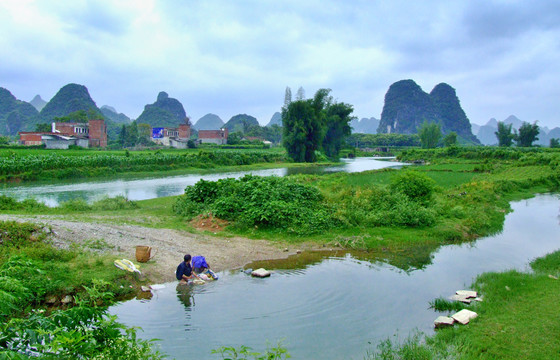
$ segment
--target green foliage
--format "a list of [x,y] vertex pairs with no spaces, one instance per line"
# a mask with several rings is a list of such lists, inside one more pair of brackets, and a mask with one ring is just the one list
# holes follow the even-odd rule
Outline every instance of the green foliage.
[[346,140],[347,143],[358,148],[385,146],[394,146],[398,147],[407,146],[420,146],[420,140],[417,134],[399,134],[395,133],[385,134],[351,134]]
[[463,309],[467,308],[466,304],[462,302],[458,301],[452,301],[442,298],[437,298],[430,302],[430,308],[432,308],[437,311],[443,312],[448,311],[459,311]]
[[495,134],[498,140],[498,145],[501,147],[508,147],[512,145],[513,138],[514,140],[516,135],[512,133],[512,124],[507,125],[503,122],[498,122],[498,126],[497,130]]
[[88,211],[92,210],[92,206],[88,204],[86,200],[81,198],[75,198],[77,199],[73,199],[60,203],[59,208],[60,208],[67,211],[74,211],[79,212],[84,211]]
[[120,195],[111,198],[109,197],[105,197],[100,200],[96,201],[92,206],[92,210],[105,211],[110,211],[128,209],[138,209],[138,203],[130,200],[124,196]]
[[516,137],[517,146],[522,147],[531,147],[534,141],[538,140],[538,136],[540,129],[536,122],[532,125],[528,123],[524,122],[520,128],[518,133]]
[[194,185],[186,188],[185,195],[179,198],[173,208],[178,215],[192,217],[204,212],[210,212],[219,218],[235,222],[237,226],[242,228],[263,227],[284,229],[297,234],[313,233],[323,231],[331,227],[331,221],[330,210],[322,204],[322,196],[316,188],[306,185],[298,184],[287,178],[273,177],[262,177],[247,175],[240,179],[222,179],[215,182],[201,180]]
[[226,346],[223,346],[217,349],[211,351],[212,354],[219,354],[223,360],[246,360],[250,359],[259,360],[279,360],[291,358],[291,357],[286,348],[279,342],[275,347],[268,346],[266,351],[262,353],[252,351],[252,348],[242,345],[238,348]]
[[351,129],[349,122],[353,119],[350,115],[353,111],[353,106],[346,104],[333,102],[329,89],[319,89],[313,99],[306,100],[300,99],[290,103],[282,109],[283,131],[283,144],[291,158],[296,162],[313,162],[317,160],[316,153],[319,149],[323,149],[329,158],[337,158],[345,137],[351,134]]
[[397,339],[396,343],[392,341],[389,338],[379,343],[376,351],[367,353],[365,359],[368,360],[408,360],[412,359],[417,360],[429,360],[441,357],[434,356],[436,352],[429,346],[422,343],[423,333],[415,332],[401,343]]
[[38,211],[47,209],[47,206],[42,203],[37,201],[34,199],[26,199],[21,201],[17,201],[16,199],[9,197],[5,195],[0,195],[0,210],[19,210]]
[[430,201],[435,188],[435,181],[421,172],[406,170],[405,171],[401,171],[394,175],[391,181],[391,189],[401,193],[408,197],[408,198],[421,204],[428,204]]
[[16,354],[25,358],[38,355],[47,359],[148,359],[159,359],[163,357],[157,352],[153,352],[150,347],[152,341],[137,340],[136,329],[126,327],[116,321],[116,316],[108,315],[106,310],[101,308],[80,306],[65,310],[58,310],[48,316],[39,311],[33,313],[27,318],[14,318],[0,325],[0,349],[10,352],[12,356]]
[[443,138],[444,146],[449,147],[457,145],[457,133],[453,132],[450,132]]
[[210,168],[218,166],[225,166],[246,165],[265,162],[277,162],[285,159],[283,154],[279,152],[262,150],[238,151],[234,150],[186,151],[168,151],[160,153],[146,152],[129,152],[127,157],[126,152],[84,151],[74,152],[66,151],[62,152],[29,151],[14,151],[12,156],[0,155],[0,180],[6,181],[11,177],[28,179],[47,178],[71,178],[107,175],[115,172],[168,170],[180,168]]
[[437,123],[429,123],[428,121],[424,121],[420,128],[418,130],[418,135],[423,148],[428,149],[435,148],[437,145],[442,135],[440,127]]

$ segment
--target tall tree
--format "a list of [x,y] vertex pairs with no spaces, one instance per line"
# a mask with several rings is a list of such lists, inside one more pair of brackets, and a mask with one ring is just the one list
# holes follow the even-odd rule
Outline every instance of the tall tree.
[[296,94],[296,101],[306,100],[305,99],[305,90],[300,86]]
[[353,110],[352,106],[344,103],[334,103],[330,94],[331,89],[319,89],[312,99],[294,101],[282,110],[283,129],[283,144],[291,158],[297,162],[316,162],[316,152],[322,148],[329,157],[333,158],[337,157],[345,137],[349,135],[351,130],[349,123],[352,119],[350,115]]
[[291,89],[290,87],[286,87],[284,101],[284,108],[287,108],[288,106],[292,101],[292,94]]
[[432,122],[424,121],[420,128],[419,127],[418,133],[421,142],[422,148],[427,148],[427,149],[436,147],[442,135],[440,127],[437,123]]
[[540,131],[538,126],[536,122],[532,124],[526,122],[520,127],[516,138],[517,146],[522,147],[531,147],[534,141],[538,140],[538,135]]
[[286,108],[282,110],[283,128],[283,143],[290,157],[296,162],[312,162],[316,161],[315,151],[319,149],[322,137],[321,130],[321,125],[315,113],[312,101],[308,100],[299,100],[293,102]]
[[498,122],[498,126],[497,130],[495,134],[498,140],[498,145],[501,147],[508,147],[512,145],[512,142],[515,137],[515,136],[512,132],[512,124],[507,125],[503,122]]
[[341,103],[335,103],[330,105],[327,109],[325,124],[326,129],[322,144],[325,155],[331,158],[337,158],[346,137],[351,135],[351,127],[349,123],[355,118],[351,116],[353,109],[352,105]]
[[550,141],[550,148],[559,148],[560,146],[560,140],[556,138],[551,138]]

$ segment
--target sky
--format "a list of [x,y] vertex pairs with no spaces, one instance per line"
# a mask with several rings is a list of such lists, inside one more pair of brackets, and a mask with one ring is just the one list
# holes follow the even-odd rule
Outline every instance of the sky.
[[48,102],[62,86],[71,83],[85,85],[98,106],[109,105],[132,118],[138,118],[146,104],[154,103],[160,90],[181,102],[193,123],[208,112],[216,114],[226,121],[236,114],[254,115],[263,126],[283,104],[286,87],[290,87],[293,96],[301,86],[308,98],[321,88],[329,88],[334,100],[354,105],[354,117],[381,117],[385,94],[392,83],[411,78],[428,93],[442,81],[453,87],[471,123],[484,124],[491,118],[502,120],[513,114],[522,120],[551,128],[560,126],[560,1],[430,0],[343,1],[295,0],[204,0],[60,0],[54,1],[0,0],[0,84],[20,100],[29,101],[38,94]]

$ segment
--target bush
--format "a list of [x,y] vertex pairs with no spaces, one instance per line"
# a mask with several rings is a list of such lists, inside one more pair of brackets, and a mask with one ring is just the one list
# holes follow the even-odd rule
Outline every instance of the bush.
[[112,198],[106,197],[102,199],[95,202],[92,207],[95,210],[102,210],[106,211],[128,209],[135,209],[139,207],[137,203],[128,199],[125,196],[119,195]]
[[73,199],[68,201],[62,202],[59,206],[59,208],[66,210],[73,211],[88,211],[92,209],[92,206],[87,203],[84,199]]
[[329,228],[332,219],[331,212],[326,208],[321,195],[317,189],[311,186],[299,184],[285,177],[263,177],[247,175],[240,179],[222,179],[215,182],[201,180],[194,185],[187,188],[184,196],[179,198],[173,207],[175,212],[180,215],[192,217],[204,211],[211,212],[219,218],[235,222],[238,227],[245,228],[258,226],[290,229],[298,234],[315,232],[319,232]]
[[416,171],[407,170],[405,171],[401,171],[396,173],[391,180],[391,184],[390,186],[393,191],[399,192],[407,196],[408,198],[421,204],[428,204],[430,201],[435,188],[435,181],[424,174]]

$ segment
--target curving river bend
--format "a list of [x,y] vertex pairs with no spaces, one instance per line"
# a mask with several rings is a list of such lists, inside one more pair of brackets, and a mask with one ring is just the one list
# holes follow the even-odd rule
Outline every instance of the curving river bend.
[[[223,346],[249,346],[258,351],[264,351],[267,341],[274,345],[281,339],[294,359],[363,359],[367,349],[374,349],[377,343],[396,334],[404,339],[414,328],[429,334],[433,331],[433,320],[439,315],[429,308],[429,302],[438,297],[448,297],[457,290],[467,288],[479,273],[511,269],[528,270],[529,261],[560,248],[559,195],[539,195],[534,198],[512,203],[513,212],[507,215],[502,233],[466,244],[445,246],[432,254],[431,260],[420,264],[397,261],[393,265],[377,255],[354,253],[336,253],[314,254],[307,263],[291,259],[263,264],[275,272],[269,278],[257,279],[238,271],[222,272],[218,281],[198,286],[179,286],[175,283],[164,284],[163,289],[155,290],[152,299],[135,299],[114,306],[109,310],[128,326],[142,326],[141,338],[160,338],[161,349],[172,358],[212,359],[211,350]],[[310,254],[299,254],[303,258]]]

